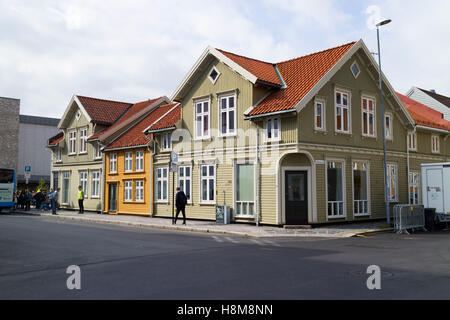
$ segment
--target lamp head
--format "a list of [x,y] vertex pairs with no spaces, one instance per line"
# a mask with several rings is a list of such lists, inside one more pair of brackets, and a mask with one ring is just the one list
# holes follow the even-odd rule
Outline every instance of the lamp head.
[[376,24],[376,27],[379,27],[387,24],[391,22],[393,20],[389,19],[385,19],[387,20],[384,20]]

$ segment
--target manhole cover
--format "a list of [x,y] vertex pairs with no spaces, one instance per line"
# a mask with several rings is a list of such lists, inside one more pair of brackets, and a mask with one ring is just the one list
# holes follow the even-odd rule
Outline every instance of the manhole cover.
[[[366,278],[372,274],[369,274],[365,271],[357,270],[355,271],[350,271],[349,274],[350,276],[355,277],[364,277]],[[381,271],[381,277],[392,277],[394,274],[390,272],[385,271]]]

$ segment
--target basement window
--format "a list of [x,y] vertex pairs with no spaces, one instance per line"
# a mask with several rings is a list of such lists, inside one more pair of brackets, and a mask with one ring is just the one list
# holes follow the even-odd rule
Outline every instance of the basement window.
[[217,80],[220,74],[220,72],[214,67],[213,67],[210,72],[208,76],[210,80],[214,85]]

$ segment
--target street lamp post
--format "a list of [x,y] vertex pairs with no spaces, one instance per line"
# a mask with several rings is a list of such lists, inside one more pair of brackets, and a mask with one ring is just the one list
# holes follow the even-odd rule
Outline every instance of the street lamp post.
[[388,19],[380,22],[376,24],[377,30],[378,53],[379,65],[379,79],[380,97],[380,101],[382,121],[382,130],[383,150],[384,160],[383,158],[384,172],[384,179],[385,183],[384,186],[385,202],[385,206],[387,221],[388,225],[390,225],[390,211],[388,194],[387,167],[386,147],[385,130],[385,117],[383,101],[382,82],[381,56],[380,50],[379,27],[388,24],[392,20]]

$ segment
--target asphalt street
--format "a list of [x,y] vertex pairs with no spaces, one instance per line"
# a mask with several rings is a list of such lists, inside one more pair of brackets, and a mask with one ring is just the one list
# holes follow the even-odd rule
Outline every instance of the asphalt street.
[[[35,216],[2,214],[0,218],[0,299],[360,299],[450,299],[450,232],[446,231],[431,233],[420,232],[410,235],[401,235],[386,233],[368,236],[339,239],[323,238],[246,238],[235,236],[180,232],[67,221]],[[368,290],[366,283],[368,276],[367,267],[375,264],[381,268],[381,290]],[[81,271],[81,290],[68,290],[66,283],[69,276],[66,272],[69,265],[78,265]]]

